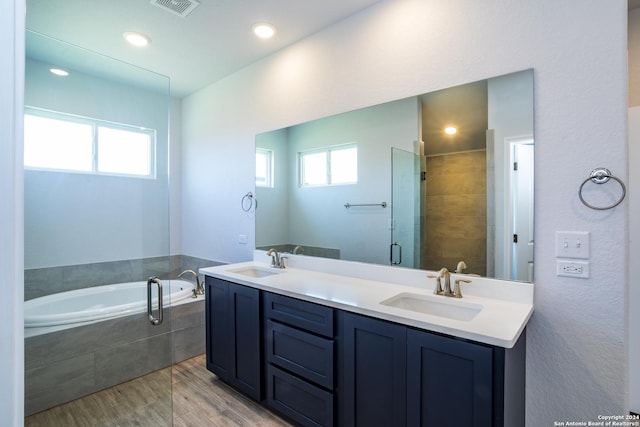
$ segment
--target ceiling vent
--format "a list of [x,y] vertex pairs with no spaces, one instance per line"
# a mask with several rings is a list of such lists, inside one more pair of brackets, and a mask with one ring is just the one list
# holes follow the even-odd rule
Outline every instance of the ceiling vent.
[[184,18],[196,8],[200,3],[195,0],[151,0],[150,3],[172,13]]

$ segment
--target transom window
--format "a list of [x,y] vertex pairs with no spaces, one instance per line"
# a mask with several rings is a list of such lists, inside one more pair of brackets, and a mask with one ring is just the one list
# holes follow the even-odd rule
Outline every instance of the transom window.
[[357,145],[355,143],[326,147],[321,149],[299,152],[300,176],[300,185],[304,187],[309,186],[319,186],[336,185],[353,184],[357,183],[358,170],[357,169]]
[[118,175],[149,178],[155,178],[155,152],[156,134],[155,130],[97,120],[56,112],[27,108],[24,119],[24,164],[25,168],[99,174]]

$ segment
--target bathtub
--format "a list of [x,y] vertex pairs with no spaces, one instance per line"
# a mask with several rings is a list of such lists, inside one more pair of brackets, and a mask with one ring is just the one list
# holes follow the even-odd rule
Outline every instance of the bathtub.
[[[147,283],[142,281],[92,287],[53,294],[26,301],[24,305],[24,328],[38,328],[65,325],[80,324],[126,316],[132,314],[147,311]],[[173,305],[192,297],[194,286],[191,282],[183,280],[162,280],[164,308]],[[154,312],[157,307],[157,287],[154,283],[152,290],[154,297]]]

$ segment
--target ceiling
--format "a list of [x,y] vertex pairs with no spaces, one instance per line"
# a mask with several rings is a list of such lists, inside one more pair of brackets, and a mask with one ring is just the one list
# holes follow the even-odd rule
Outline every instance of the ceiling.
[[[172,96],[184,97],[235,72],[240,69],[380,1],[376,0],[199,0],[199,5],[184,18],[147,0],[27,0],[27,28],[49,36],[155,72],[170,77]],[[134,48],[125,43],[122,34],[127,31],[138,31],[146,34],[153,40],[147,48]],[[274,24],[278,30],[274,38],[267,40],[257,39],[251,32],[252,24],[264,21]],[[53,52],[49,44],[39,48],[39,59],[51,61]],[[184,0],[166,0],[167,3],[178,4]]]

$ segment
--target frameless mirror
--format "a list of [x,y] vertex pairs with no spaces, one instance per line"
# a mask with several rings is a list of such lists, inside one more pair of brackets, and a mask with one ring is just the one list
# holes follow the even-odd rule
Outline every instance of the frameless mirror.
[[365,108],[257,135],[256,143],[256,245],[258,249],[275,248],[282,252],[431,270],[444,267],[470,274],[512,280],[533,281],[533,70],[526,70]]

